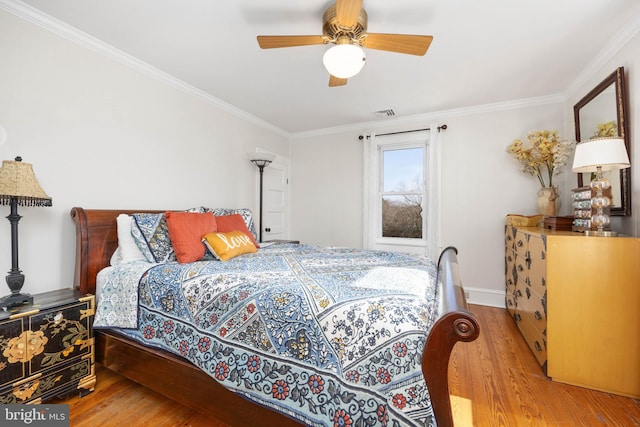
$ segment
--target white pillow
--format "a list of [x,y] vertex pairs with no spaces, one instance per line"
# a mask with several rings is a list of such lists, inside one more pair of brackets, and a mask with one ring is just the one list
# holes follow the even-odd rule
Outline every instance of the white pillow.
[[112,266],[116,266],[122,263],[122,255],[119,247],[117,247],[110,259],[110,265]]
[[117,218],[118,247],[113,256],[119,259],[120,263],[127,263],[137,261],[147,261],[146,257],[143,254],[138,247],[131,233],[132,221],[132,217],[125,214],[120,214]]

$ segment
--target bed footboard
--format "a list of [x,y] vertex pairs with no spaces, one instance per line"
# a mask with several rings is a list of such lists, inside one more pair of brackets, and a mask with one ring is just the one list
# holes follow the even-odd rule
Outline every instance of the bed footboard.
[[450,397],[448,375],[449,362],[452,350],[457,342],[471,342],[479,337],[479,327],[477,319],[468,309],[461,280],[457,258],[457,249],[453,247],[447,247],[442,252],[438,261],[438,272],[437,277],[439,301],[439,315],[428,336],[422,358],[422,369],[430,394],[433,411],[439,427],[450,427],[454,426]]

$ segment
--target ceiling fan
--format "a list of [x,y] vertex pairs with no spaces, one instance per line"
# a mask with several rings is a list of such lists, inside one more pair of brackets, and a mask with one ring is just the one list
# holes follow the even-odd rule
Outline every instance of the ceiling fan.
[[363,0],[336,0],[336,3],[326,10],[323,17],[323,30],[321,35],[258,36],[257,39],[260,47],[264,49],[324,44],[331,43],[335,45],[324,54],[323,61],[330,74],[329,87],[346,85],[347,79],[357,74],[365,64],[366,57],[362,48],[367,48],[420,56],[424,55],[432,42],[433,36],[396,34],[367,33],[367,14],[362,6]]

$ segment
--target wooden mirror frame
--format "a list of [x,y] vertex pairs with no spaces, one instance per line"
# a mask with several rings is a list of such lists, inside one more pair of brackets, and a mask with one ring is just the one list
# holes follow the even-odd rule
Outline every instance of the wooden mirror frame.
[[[615,89],[615,108],[617,119],[618,136],[624,139],[627,151],[630,158],[630,140],[626,110],[627,100],[624,77],[624,67],[619,67],[592,90],[574,106],[574,113],[576,141],[581,141],[580,124],[580,110],[586,106],[591,102],[599,95],[604,92],[613,85]],[[630,168],[619,170],[620,184],[620,203],[610,208],[610,216],[631,216],[631,172]],[[578,186],[589,185],[583,183],[583,174],[578,172]]]

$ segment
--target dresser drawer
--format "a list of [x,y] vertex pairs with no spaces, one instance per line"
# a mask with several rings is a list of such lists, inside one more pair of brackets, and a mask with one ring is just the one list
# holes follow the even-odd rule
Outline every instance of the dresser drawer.
[[531,350],[540,365],[546,368],[547,356],[547,351],[546,338],[531,322],[528,317],[523,317],[518,313],[516,313],[516,319],[517,325]]
[[530,288],[525,288],[523,292],[520,288],[517,291],[517,301],[516,312],[524,319],[525,319],[537,329],[540,333],[545,334],[547,326],[546,303],[545,297],[539,295]]
[[516,229],[510,226],[506,226],[505,229],[505,247],[507,250],[512,249],[514,249],[515,239]]
[[511,317],[513,318],[516,308],[516,299],[514,293],[512,292],[507,291],[505,294],[505,304],[508,311]]
[[523,258],[526,258],[528,247],[528,241],[530,235],[520,230],[517,230],[515,235],[514,242],[514,248],[517,254],[523,256]]
[[516,289],[516,283],[518,275],[515,266],[515,257],[513,253],[508,253],[505,259],[505,288],[506,294],[510,294],[513,299]]
[[93,365],[91,356],[63,368],[50,370],[45,375],[37,374],[15,384],[0,395],[0,404],[10,404],[36,402],[45,399],[65,394],[72,391],[76,390],[80,382],[86,382],[92,379],[95,383],[95,375],[93,371]]
[[528,251],[529,265],[529,284],[535,292],[536,292],[540,295],[544,295],[546,291],[546,245],[545,238],[541,236],[532,235],[529,241]]
[[527,260],[526,255],[516,254],[514,262],[513,275],[516,289],[517,288],[528,286],[529,268]]
[[29,317],[29,330],[41,333],[44,341],[37,344],[42,347],[35,350],[39,352],[28,360],[30,368],[30,376],[60,363],[66,363],[90,354],[93,348],[93,338],[90,333],[91,323],[93,318],[92,301],[85,301],[67,305],[51,310],[43,311]]

